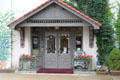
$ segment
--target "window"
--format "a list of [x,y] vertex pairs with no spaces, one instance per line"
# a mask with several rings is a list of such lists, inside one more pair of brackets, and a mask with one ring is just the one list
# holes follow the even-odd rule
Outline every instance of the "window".
[[32,37],[33,41],[32,39],[33,49],[38,49],[39,47],[39,40],[38,36],[34,36]]
[[64,53],[68,53],[68,43],[69,35],[67,34],[62,34],[60,37],[60,48],[61,54]]
[[48,37],[47,44],[47,53],[55,53],[55,37],[53,35],[49,35]]
[[39,38],[39,29],[37,28],[32,28],[32,46],[33,50],[36,49],[34,50],[39,49],[39,44],[40,46],[39,41],[40,43]]

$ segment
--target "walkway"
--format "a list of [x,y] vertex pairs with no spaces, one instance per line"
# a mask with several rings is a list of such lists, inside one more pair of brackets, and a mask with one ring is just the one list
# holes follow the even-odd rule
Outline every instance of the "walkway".
[[120,80],[120,76],[118,77],[113,77],[109,75],[86,75],[72,74],[25,74],[11,73],[0,73],[0,80]]

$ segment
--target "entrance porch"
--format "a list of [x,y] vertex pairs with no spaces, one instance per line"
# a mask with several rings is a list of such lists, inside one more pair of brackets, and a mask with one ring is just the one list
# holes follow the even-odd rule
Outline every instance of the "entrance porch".
[[[82,32],[82,28],[74,28],[58,27],[54,27],[50,28],[32,28],[32,54],[36,56],[37,56],[37,58],[41,60],[38,61],[39,65],[37,65],[39,70],[37,71],[40,72],[59,72],[66,73],[70,72],[68,73],[73,73],[72,58],[73,60],[74,51],[75,51],[77,47],[82,48]],[[81,42],[81,44],[77,45],[74,43],[76,43],[76,39]]]
[[[41,27],[34,27],[30,28],[25,28],[25,41],[26,39],[29,41],[28,44],[20,45],[25,48],[25,45],[29,45],[29,47],[28,47],[31,52],[30,55],[34,55],[37,59],[35,63],[32,61],[26,62],[24,63],[29,63],[24,65],[20,63],[22,62],[20,60],[19,62],[19,70],[28,70],[26,71],[34,70],[38,72],[39,73],[73,73],[74,71],[74,66],[73,62],[74,54],[78,47],[79,48],[83,50],[83,51],[86,50],[87,47],[89,47],[89,33],[86,32],[89,32],[89,27],[55,27],[45,27],[47,28]],[[93,67],[94,69],[94,62],[91,64],[93,65],[90,69],[91,71]],[[86,54],[89,54],[88,51],[85,51]],[[27,35],[29,34],[31,35],[27,37]],[[22,41],[20,42],[24,43],[26,42]],[[94,54],[93,56],[93,61],[94,59]],[[83,71],[81,70],[79,69],[79,71]],[[90,55],[92,55],[91,53]],[[22,38],[22,35],[21,36]]]

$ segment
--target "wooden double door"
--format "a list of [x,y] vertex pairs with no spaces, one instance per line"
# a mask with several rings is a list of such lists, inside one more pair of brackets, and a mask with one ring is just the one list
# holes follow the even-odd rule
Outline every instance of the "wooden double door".
[[45,58],[44,56],[45,60],[45,68],[50,69],[68,69],[72,68],[72,60],[71,45],[72,47],[71,42],[71,37],[69,32],[62,32],[64,31],[59,32],[55,31],[50,31],[52,32],[45,32]]

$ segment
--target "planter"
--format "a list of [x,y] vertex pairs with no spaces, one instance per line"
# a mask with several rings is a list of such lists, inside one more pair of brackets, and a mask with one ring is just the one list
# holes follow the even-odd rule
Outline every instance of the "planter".
[[81,58],[74,58],[73,61],[73,68],[74,70],[85,71],[90,71],[92,68],[91,69],[92,65],[92,59],[88,58],[83,59]]
[[113,76],[120,76],[120,71],[110,71],[110,74]]

